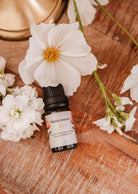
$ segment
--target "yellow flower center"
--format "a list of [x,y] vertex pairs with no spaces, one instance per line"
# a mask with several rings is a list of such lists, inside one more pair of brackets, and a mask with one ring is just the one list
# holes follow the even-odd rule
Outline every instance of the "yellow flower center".
[[59,56],[59,51],[55,48],[47,48],[44,52],[44,59],[51,63],[52,63],[58,60]]
[[21,113],[23,112],[18,109],[15,110],[14,108],[12,111],[11,109],[11,114],[10,114],[12,118],[13,120],[13,118],[18,119],[19,118]]

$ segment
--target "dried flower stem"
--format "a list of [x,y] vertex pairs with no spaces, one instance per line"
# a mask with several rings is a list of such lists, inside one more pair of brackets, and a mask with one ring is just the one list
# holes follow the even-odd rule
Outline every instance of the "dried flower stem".
[[138,144],[138,140],[133,138],[133,137],[130,136],[123,132],[122,131],[122,136],[131,141],[137,144]]
[[126,33],[135,44],[138,48],[138,43],[130,33],[118,22],[115,18],[111,16],[109,12],[96,0],[94,0],[103,12],[113,21]]

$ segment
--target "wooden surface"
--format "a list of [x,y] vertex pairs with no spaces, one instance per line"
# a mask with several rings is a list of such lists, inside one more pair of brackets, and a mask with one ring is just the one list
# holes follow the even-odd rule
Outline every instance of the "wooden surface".
[[[102,118],[105,114],[105,107],[104,102],[99,101],[96,83],[93,76],[82,77],[82,82],[77,92],[69,99],[70,103],[70,107],[72,111],[78,140],[78,148],[73,150],[54,154],[50,152],[49,142],[45,124],[42,126],[40,131],[34,139],[23,140],[18,143],[6,142],[0,139],[0,194],[9,194],[13,193],[18,194],[41,194],[45,193],[52,194],[58,193],[85,194],[95,194],[99,193],[104,194],[134,194],[138,193],[138,167],[137,163],[138,155],[138,148],[137,144],[121,136],[115,132],[110,135],[106,132],[102,131],[91,122],[94,120]],[[118,94],[125,79],[129,74],[132,67],[138,63],[138,50],[132,41],[128,38],[124,32],[120,29],[103,13],[102,13],[98,7],[96,17],[92,24],[84,28],[88,42],[97,58],[99,62],[108,64],[108,68],[99,71],[98,73],[104,84],[110,89]],[[106,7],[109,12],[138,40],[138,0],[110,0],[110,2]],[[23,84],[18,75],[18,64],[25,56],[28,45],[28,41],[16,42],[11,42],[0,40],[0,55],[7,59],[7,69],[17,74],[16,85],[22,86]],[[136,116],[137,120],[131,132],[126,134],[138,141],[138,110]],[[66,12],[58,23],[68,22]],[[40,96],[42,96],[42,90],[37,88]],[[129,96],[129,91],[124,95]],[[128,106],[128,111],[131,109]]]

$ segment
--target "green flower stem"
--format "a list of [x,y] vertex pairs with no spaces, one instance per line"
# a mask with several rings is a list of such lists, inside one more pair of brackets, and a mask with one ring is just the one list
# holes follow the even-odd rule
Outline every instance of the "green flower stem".
[[2,100],[6,97],[1,94]]
[[[105,89],[109,91],[103,84],[98,75],[96,71],[93,72],[95,73],[93,73],[96,80],[98,86],[98,90],[99,96],[100,98],[100,93],[99,86],[101,89],[105,99],[107,109],[109,107],[108,104],[109,104],[112,111],[116,113],[116,111],[112,104],[111,103],[108,97],[107,96]],[[74,5],[77,16],[79,23],[80,29],[84,36],[85,38],[85,36],[81,20],[79,12],[77,7],[76,2],[77,1],[73,0]]]
[[119,23],[116,19],[112,17],[106,9],[96,0],[94,0],[103,12],[113,21],[126,33],[135,44],[138,48],[138,43],[128,31]]
[[100,87],[104,97],[106,103],[106,107],[111,109],[111,110],[114,114],[117,119],[119,119],[121,117],[123,119],[119,113],[114,107],[108,97],[105,90],[105,87],[99,77],[96,71],[93,72],[93,73],[97,83]]
[[77,1],[73,0],[74,6],[77,16],[80,28],[80,29],[84,36],[85,38],[84,30],[83,32],[83,27],[80,16],[77,5],[76,6],[76,2]]
[[108,88],[104,86],[105,89],[112,95],[113,94]]
[[93,72],[93,73],[96,80],[98,86],[100,87],[104,97],[106,104],[107,109],[109,107],[108,104],[106,90],[105,92],[104,86],[99,77],[96,71]]
[[[109,89],[104,86],[98,75],[96,71],[93,72],[93,73],[97,83],[99,96],[101,100],[100,88],[101,88],[103,95],[105,99],[106,105],[106,107],[111,109],[111,110],[114,114],[117,119],[122,118],[124,120],[120,114],[113,106],[108,97],[106,93],[107,90],[110,94],[113,94]],[[132,36],[128,33],[126,29],[121,26],[121,24],[120,24],[111,16],[110,15],[100,4],[97,0],[94,0],[105,13],[118,25],[126,32],[136,45],[137,47],[138,45],[138,44]],[[73,0],[74,5],[77,16],[79,23],[80,29],[84,36],[86,38],[84,33],[82,24],[78,9],[76,3],[76,2],[77,1]],[[134,140],[136,139],[134,139],[128,136],[124,133],[122,132],[120,128],[116,128],[116,131],[121,135],[130,140],[136,142],[134,143],[138,143]]]
[[102,101],[100,88],[98,83],[97,82],[98,94],[100,101]]

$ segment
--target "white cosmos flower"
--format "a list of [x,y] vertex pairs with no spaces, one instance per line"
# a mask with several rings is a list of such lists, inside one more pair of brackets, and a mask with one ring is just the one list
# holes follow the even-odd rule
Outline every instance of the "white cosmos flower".
[[114,104],[118,107],[116,107],[116,110],[120,111],[124,111],[125,109],[124,105],[131,104],[129,105],[133,105],[133,102],[127,97],[121,97],[119,98],[120,100],[120,104],[119,102],[118,104],[116,100]]
[[[16,142],[21,141],[19,140],[24,139],[31,136],[35,130],[39,130],[36,124],[41,125],[42,125],[42,122],[40,109],[38,109],[38,104],[37,102],[36,106],[31,106],[29,97],[25,95],[20,95],[15,97],[12,95],[7,95],[3,100],[2,102],[2,106],[0,106],[0,125],[2,130],[1,134],[1,138],[5,140],[8,140]],[[40,102],[43,103],[43,101]]]
[[25,84],[30,84],[35,80],[39,83],[41,87],[56,86],[60,83],[63,85],[66,95],[73,95],[73,92],[75,92],[80,84],[81,80],[81,76],[93,74],[91,73],[96,70],[97,60],[95,56],[90,52],[91,48],[88,46],[82,33],[78,28],[78,24],[77,22],[73,24],[62,24],[58,25],[52,24],[46,24],[42,23],[39,25],[32,24],[30,28],[32,37],[29,40],[29,48],[26,55],[25,59],[19,65],[19,72],[21,77]]
[[[94,0],[75,0],[79,13],[81,19],[82,25],[89,25],[91,23],[94,18],[96,13],[96,9],[92,6],[94,5],[98,5],[97,4]],[[77,14],[76,16],[76,14],[74,5],[73,0],[69,0],[68,8],[67,12],[69,19],[70,23],[72,23],[76,21]],[[108,2],[108,0],[98,0],[98,2],[102,5],[106,5]]]
[[134,116],[136,112],[137,108],[138,107],[134,107],[129,114],[130,115],[129,120],[128,118],[124,124],[125,126],[125,130],[126,132],[131,130],[131,128],[132,128],[135,121],[136,120]]
[[0,97],[1,95],[5,96],[6,94],[6,89],[14,84],[15,80],[15,75],[9,73],[5,74],[4,72],[5,70],[6,62],[4,58],[2,57],[0,57]]
[[[95,124],[101,128],[99,129],[106,131],[110,134],[116,129],[117,130],[122,127],[122,124],[120,122],[119,123],[115,117],[112,117],[108,116],[108,118],[105,118],[105,117],[96,121],[93,122],[93,124]],[[114,123],[112,122],[114,119]]]
[[132,68],[131,73],[126,79],[120,93],[122,94],[123,93],[130,89],[130,93],[132,100],[136,100],[134,101],[138,102],[138,64],[136,65]]

